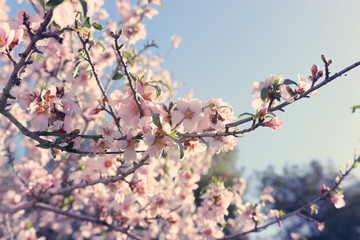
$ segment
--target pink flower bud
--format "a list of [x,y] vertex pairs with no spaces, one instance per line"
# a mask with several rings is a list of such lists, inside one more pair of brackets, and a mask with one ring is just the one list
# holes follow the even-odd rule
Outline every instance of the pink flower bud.
[[315,78],[319,69],[318,65],[313,65],[311,69],[312,77],[314,77]]
[[262,108],[259,112],[259,116],[260,118],[264,117],[267,113],[268,108],[267,110],[267,108]]
[[272,128],[274,130],[278,130],[280,129],[283,122],[283,119],[276,117],[272,118],[270,121],[266,122],[265,121],[265,126]]
[[10,45],[11,45],[11,47],[15,48],[22,40],[24,32],[25,31],[21,28],[19,28],[15,33],[14,39],[13,40]]
[[323,223],[317,223],[316,225],[319,231],[323,231],[325,226],[325,224]]
[[328,188],[325,184],[322,184],[320,188],[320,193],[323,194],[327,191],[329,190],[329,186]]
[[321,78],[323,75],[323,70],[320,70],[317,74],[317,78]]

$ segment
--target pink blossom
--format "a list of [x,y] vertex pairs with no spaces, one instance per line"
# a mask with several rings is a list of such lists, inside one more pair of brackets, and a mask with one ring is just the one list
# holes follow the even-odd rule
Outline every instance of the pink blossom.
[[182,40],[180,36],[175,34],[176,35],[174,35],[171,37],[172,45],[174,48],[178,48],[178,47]]
[[325,224],[323,223],[317,223],[316,225],[319,231],[323,231],[325,227]]
[[[256,110],[260,108],[266,108],[269,101],[268,97],[264,102],[261,98],[261,93],[264,88],[266,88],[273,91],[273,85],[275,80],[278,80],[278,84],[282,84],[285,78],[281,75],[278,76],[274,75],[270,75],[270,78],[267,79],[259,83],[260,82],[254,82],[252,85],[252,93],[251,95],[255,98],[252,103],[252,107]],[[278,102],[275,98],[273,102],[272,106],[276,106]]]
[[73,3],[66,1],[65,1],[59,5],[55,7],[53,14],[53,20],[62,28],[69,26],[71,26],[74,24],[76,12],[75,14],[75,7]]
[[346,202],[344,200],[344,195],[342,194],[332,194],[330,198],[330,201],[334,204],[335,208],[341,208],[345,206],[346,206]]
[[283,124],[283,119],[281,118],[275,117],[273,118],[269,121],[264,123],[265,125],[266,126],[272,128],[274,130],[278,130],[280,129],[282,124]]
[[10,28],[7,22],[0,22],[0,51],[6,50],[5,49],[13,40],[15,35],[15,31],[10,29]]

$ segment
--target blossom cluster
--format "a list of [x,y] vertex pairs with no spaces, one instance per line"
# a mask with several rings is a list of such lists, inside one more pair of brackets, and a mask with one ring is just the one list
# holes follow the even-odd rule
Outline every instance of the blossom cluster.
[[[103,7],[104,1],[86,0],[56,1],[30,1],[38,14],[32,14],[25,10],[18,10],[13,21],[0,22],[0,57],[4,71],[0,73],[0,84],[9,86],[3,101],[6,106],[0,111],[13,117],[0,117],[1,132],[0,139],[0,159],[13,158],[14,146],[10,143],[16,136],[17,128],[32,140],[21,138],[20,143],[27,153],[15,161],[9,161],[14,170],[4,172],[2,179],[15,178],[15,188],[0,193],[1,205],[14,209],[21,208],[10,216],[0,213],[0,221],[9,221],[17,239],[36,239],[43,228],[76,239],[126,239],[130,237],[152,239],[215,239],[224,237],[224,227],[231,231],[246,231],[271,218],[279,220],[281,216],[278,210],[263,211],[265,204],[274,201],[271,187],[266,187],[259,203],[243,202],[242,198],[246,185],[244,178],[233,179],[234,184],[227,188],[222,181],[215,178],[201,194],[201,204],[196,206],[194,192],[202,175],[209,172],[213,155],[231,150],[237,145],[239,132],[230,130],[228,125],[237,121],[232,107],[221,99],[200,100],[195,98],[175,98],[176,88],[181,84],[173,80],[170,73],[161,66],[163,58],[150,52],[151,43],[139,51],[134,45],[146,37],[146,30],[143,20],[153,18],[162,4],[161,0],[142,0],[133,6],[130,0],[116,0],[116,6],[121,19],[118,23],[107,20],[108,14]],[[271,109],[279,104],[282,99],[288,102],[294,101],[314,86],[299,75],[298,84],[281,76],[272,75],[262,83],[253,83],[253,106],[257,112],[253,117],[254,125],[279,130],[284,121],[272,114]],[[332,194],[331,201],[338,207],[344,206],[340,194]],[[314,66],[310,79],[313,83],[323,76]],[[4,20],[8,8],[4,1],[0,1],[1,16]],[[174,49],[179,46],[181,39],[177,34],[171,38]],[[227,220],[230,205],[235,208],[234,218]],[[0,167],[7,166],[6,160],[1,160]],[[297,85],[295,90],[289,85]],[[17,51],[21,54],[15,58]]]

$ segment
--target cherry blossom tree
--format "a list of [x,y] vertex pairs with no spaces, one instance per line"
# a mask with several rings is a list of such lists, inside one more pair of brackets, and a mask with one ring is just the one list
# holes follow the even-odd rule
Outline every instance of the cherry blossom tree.
[[[201,176],[209,172],[213,155],[234,149],[238,138],[261,127],[279,130],[284,120],[274,114],[294,103],[317,93],[318,89],[358,66],[357,62],[332,75],[328,72],[332,61],[321,55],[321,67],[315,64],[310,69],[308,79],[299,74],[297,82],[276,74],[261,82],[254,82],[252,90],[254,112],[235,116],[231,105],[219,99],[201,100],[192,97],[176,98],[176,89],[179,85],[161,65],[163,58],[150,52],[157,47],[156,42],[149,42],[139,48],[137,42],[146,38],[146,27],[142,20],[154,18],[162,4],[161,0],[141,0],[134,4],[129,0],[116,0],[116,7],[121,18],[119,22],[112,21],[103,7],[104,0],[27,0],[34,13],[21,8],[12,18],[7,15],[9,9],[5,1],[0,1],[0,50],[1,65],[0,82],[3,87],[0,97],[1,153],[2,182],[13,181],[12,185],[3,189],[0,194],[0,236],[6,239],[42,239],[60,236],[79,239],[235,239],[253,232],[257,232],[294,215],[310,218],[317,202],[327,200],[339,208],[346,205],[340,183],[357,165],[360,159],[356,151],[354,160],[341,170],[332,187],[319,186],[319,197],[293,212],[287,213],[275,209],[265,212],[263,207],[273,200],[270,185],[256,203],[243,202],[242,197],[247,184],[243,178],[233,179],[233,186],[226,188],[222,180],[216,178],[202,191],[200,207],[195,205],[194,191]],[[182,40],[177,34],[170,38],[175,49]],[[234,217],[228,219],[230,205],[235,208]],[[315,222],[320,230],[325,226],[320,222]],[[14,145],[20,132],[20,145]],[[230,234],[224,235],[225,227]]]

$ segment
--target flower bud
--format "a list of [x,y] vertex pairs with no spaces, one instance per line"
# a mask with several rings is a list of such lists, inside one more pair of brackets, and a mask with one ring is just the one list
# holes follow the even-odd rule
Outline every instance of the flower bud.
[[311,69],[312,77],[315,78],[317,74],[319,69],[318,65],[316,65],[314,64]]
[[320,70],[317,75],[317,78],[321,78],[323,75],[323,70]]

